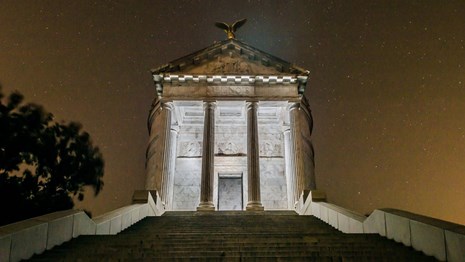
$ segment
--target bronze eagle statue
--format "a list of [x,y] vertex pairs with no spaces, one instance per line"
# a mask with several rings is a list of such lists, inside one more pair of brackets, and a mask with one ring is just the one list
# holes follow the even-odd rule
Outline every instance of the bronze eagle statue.
[[227,33],[228,39],[233,39],[235,38],[235,34],[234,34],[237,30],[239,28],[244,24],[246,23],[247,19],[243,19],[235,22],[231,25],[227,24],[223,22],[216,22],[215,25],[216,26],[221,29],[225,31]]

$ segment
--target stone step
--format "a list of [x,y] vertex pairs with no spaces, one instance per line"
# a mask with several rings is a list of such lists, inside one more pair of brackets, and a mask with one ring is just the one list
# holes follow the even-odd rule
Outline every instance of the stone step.
[[[92,252],[92,257],[100,257],[107,256],[111,258],[117,258],[122,259],[150,257],[151,258],[176,257],[220,257],[276,257],[312,257],[316,256],[323,257],[334,256],[353,257],[376,256],[393,257],[403,257],[413,258],[418,257],[425,258],[421,254],[414,252],[387,252],[371,250],[360,250],[356,251],[352,250],[336,250],[332,249],[320,250],[304,250],[295,248],[297,249],[269,250],[199,250],[195,251],[179,250],[166,250],[163,252],[159,252],[150,249],[146,250],[128,250],[116,249],[100,250],[100,252]],[[61,252],[56,252],[53,256],[49,256],[50,259],[57,258],[69,259],[74,258],[76,254],[69,253],[64,250]]]
[[229,216],[264,216],[268,215],[275,216],[280,216],[284,215],[289,216],[299,216],[295,211],[285,210],[280,210],[270,211],[266,211],[246,211],[248,212],[240,211],[223,211],[207,212],[185,211],[168,211],[163,214],[163,217],[178,216],[198,216],[202,217],[211,216],[222,216],[220,217]]
[[104,242],[110,239],[117,241],[121,240],[125,242],[137,241],[141,240],[146,241],[155,241],[159,240],[168,241],[177,241],[181,240],[190,241],[199,241],[203,240],[218,241],[227,241],[239,239],[245,242],[258,241],[287,240],[285,239],[294,240],[304,240],[308,242],[338,241],[340,242],[347,243],[368,242],[366,241],[377,242],[384,241],[377,235],[353,235],[355,236],[347,235],[338,235],[316,234],[297,234],[299,233],[291,234],[238,234],[219,233],[215,234],[207,234],[209,235],[194,234],[150,235],[143,235],[139,236],[135,235],[130,236],[124,235],[124,237],[108,236],[97,236],[87,237],[83,236],[80,241],[100,241]]
[[[268,238],[260,237],[262,238],[231,238],[227,239],[223,238],[192,238],[186,237],[185,239],[179,238],[171,238],[173,239],[165,238],[141,239],[129,239],[118,241],[113,241],[113,243],[120,243],[126,246],[149,245],[155,246],[164,245],[224,245],[228,244],[235,245],[251,245],[281,243],[297,243],[318,244],[319,246],[336,245],[352,246],[356,245],[363,246],[385,246],[393,244],[388,241],[365,241],[368,239],[353,239],[327,238],[301,237],[283,236],[279,238],[272,237]],[[103,243],[104,245],[109,244],[105,241],[93,239],[79,241],[83,244],[89,242],[95,244]]]
[[[373,250],[373,245],[338,245],[318,246],[306,243],[282,243],[278,244],[272,243],[267,243],[260,245],[255,245],[251,246],[245,245],[240,245],[233,243],[231,245],[217,246],[213,246],[209,244],[205,245],[187,244],[182,244],[175,246],[166,246],[154,244],[153,246],[149,246],[141,245],[133,247],[122,244],[115,244],[104,246],[99,245],[87,247],[94,250],[93,253],[98,253],[119,250],[131,250],[131,252],[136,252],[149,253],[150,251],[163,253],[182,250],[192,252],[209,250],[207,251],[229,251],[233,250],[236,251],[240,250],[245,251],[254,249],[261,252],[265,250],[266,252],[277,251],[284,248],[288,250],[293,249],[299,250],[304,247],[306,251],[333,252],[334,250],[339,251],[351,251],[355,250],[363,252]],[[391,251],[396,252],[396,246],[392,245],[391,248],[384,246],[383,252],[387,252]],[[57,248],[57,253],[61,248]],[[77,244],[75,248],[80,247]]]
[[[380,248],[384,251],[395,250],[399,247],[394,246],[378,245],[380,246],[366,245],[340,245],[342,244],[317,245],[305,243],[284,243],[272,244],[268,243],[259,245],[244,245],[232,243],[227,245],[221,245],[201,244],[197,245],[193,244],[166,245],[160,244],[151,244],[135,246],[128,246],[123,244],[117,245],[106,245],[108,246],[98,245],[95,247],[87,247],[88,250],[121,249],[148,249],[160,251],[167,250],[207,250],[230,249],[256,249],[258,250],[278,248],[302,248],[304,247],[308,250],[324,250],[328,249],[339,250],[371,250]],[[85,247],[82,245],[77,245],[74,247]]]
[[33,258],[37,261],[106,261],[111,260],[138,261],[142,260],[171,261],[277,261],[421,261],[435,261],[432,258],[377,235],[363,234],[344,234],[312,216],[299,216],[293,211],[257,212],[230,211],[232,212],[168,212],[160,217],[151,217],[143,220],[117,235],[109,236],[82,236]]
[[[210,239],[209,238],[201,239],[165,239],[161,238],[147,239],[138,239],[124,241],[123,239],[119,241],[111,241],[114,243],[122,243],[126,245],[138,245],[146,243],[154,243],[159,244],[166,243],[172,245],[176,245],[177,243],[188,244],[229,244],[227,243],[236,244],[241,244],[246,245],[268,243],[306,243],[322,245],[329,244],[334,244],[338,243],[342,245],[360,245],[360,244],[372,246],[387,245],[395,244],[388,241],[366,241],[363,239],[356,240],[348,239],[330,238],[326,239],[322,238],[295,238],[291,237],[287,238],[284,236],[280,238],[272,238],[268,239],[264,238],[236,239],[232,238],[230,239],[218,239],[214,238]],[[109,244],[105,241],[89,239],[85,241],[80,241],[80,243]]]

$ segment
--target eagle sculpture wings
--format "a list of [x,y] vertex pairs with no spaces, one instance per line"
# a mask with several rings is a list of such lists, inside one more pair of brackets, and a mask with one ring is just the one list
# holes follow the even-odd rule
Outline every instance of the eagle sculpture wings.
[[231,25],[227,24],[223,22],[216,22],[215,25],[216,26],[221,29],[222,29],[227,33],[228,39],[232,39],[235,38],[235,34],[234,34],[237,30],[239,28],[247,21],[247,19],[243,19],[235,22]]

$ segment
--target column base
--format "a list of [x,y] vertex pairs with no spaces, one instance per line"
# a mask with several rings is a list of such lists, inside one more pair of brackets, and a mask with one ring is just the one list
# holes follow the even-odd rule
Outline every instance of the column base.
[[210,211],[215,211],[215,207],[213,203],[209,202],[203,202],[205,203],[200,203],[198,207],[197,206],[197,211],[207,211],[212,212]]
[[262,202],[255,201],[252,201],[248,202],[248,203],[246,207],[246,211],[264,211],[264,208],[262,204],[260,203]]

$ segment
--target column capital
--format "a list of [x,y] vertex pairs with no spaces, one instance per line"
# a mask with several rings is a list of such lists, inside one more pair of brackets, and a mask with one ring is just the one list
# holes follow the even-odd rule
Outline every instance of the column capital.
[[215,109],[217,106],[217,101],[212,101],[207,100],[203,101],[203,108],[206,109]]
[[164,110],[168,110],[172,111],[174,109],[174,105],[173,102],[169,101],[165,102],[162,102],[161,107]]
[[178,134],[179,130],[180,129],[178,125],[172,125],[170,131],[176,133],[176,136]]
[[292,110],[296,109],[300,110],[300,103],[296,102],[289,102],[287,108],[288,111],[294,111]]
[[256,110],[258,107],[258,105],[259,101],[253,100],[249,101],[246,101],[245,103],[247,111],[248,110],[255,108]]

